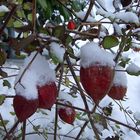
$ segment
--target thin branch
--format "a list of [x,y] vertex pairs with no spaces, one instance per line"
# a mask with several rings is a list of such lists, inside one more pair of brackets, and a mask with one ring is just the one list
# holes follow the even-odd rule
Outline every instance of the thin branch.
[[[56,104],[55,113],[55,122],[54,135],[54,140],[57,140],[57,130],[58,116],[58,104]],[[61,71],[59,80],[58,85],[58,94],[59,92],[61,87],[62,77],[63,79],[64,65],[64,61],[61,65],[61,70],[60,68]]]
[[24,70],[19,79],[15,84],[14,89],[18,83],[20,83],[24,75],[30,66],[33,62],[37,56],[39,52],[36,52],[36,53],[30,62]]
[[36,31],[36,0],[33,0],[32,5],[32,26],[33,30],[32,28],[33,31],[32,31],[34,35]]
[[18,75],[16,74],[12,75],[10,75],[6,77],[1,77],[0,80],[2,80],[8,78],[14,77]]
[[[90,0],[90,2],[89,7],[83,20],[83,22],[86,22],[87,18],[88,20],[88,16],[89,16],[94,5],[94,0]],[[79,31],[82,29],[83,25],[81,25],[78,30]]]
[[14,132],[14,131],[17,127],[19,123],[19,121],[17,121],[10,130],[3,139],[3,140],[7,140],[7,138],[10,134]]
[[82,21],[75,13],[74,11],[70,9],[66,6],[59,0],[56,1],[63,6],[69,13],[74,15],[79,21]]
[[17,7],[17,5],[13,5],[13,8],[12,9],[6,18],[4,22],[4,23],[0,29],[0,36],[1,36],[3,32],[9,21],[15,12]]
[[90,121],[86,121],[82,127],[80,131],[75,140],[79,140],[80,137],[82,133],[86,127],[89,122]]
[[23,123],[23,127],[22,134],[22,140],[25,140],[26,130],[26,119]]
[[[86,98],[81,87],[81,85],[80,85],[76,75],[74,71],[69,58],[67,54],[66,56],[66,60],[71,72],[76,83],[81,95],[81,97],[84,103],[86,110],[90,111],[89,110],[89,108],[87,103]],[[94,122],[90,114],[88,114],[88,117],[93,130],[96,136],[97,140],[100,140],[100,138],[97,132],[97,130],[95,126],[94,127]]]
[[9,135],[6,127],[2,116],[0,112],[0,119],[5,132],[7,136],[7,139],[10,140],[10,136]]

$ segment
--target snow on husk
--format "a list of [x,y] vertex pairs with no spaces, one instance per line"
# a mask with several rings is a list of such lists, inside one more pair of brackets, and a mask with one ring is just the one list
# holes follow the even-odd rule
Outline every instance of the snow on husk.
[[112,67],[114,66],[113,55],[99,47],[99,45],[98,44],[94,42],[92,42],[85,44],[81,49],[81,63],[80,63],[82,67],[86,68],[91,66],[96,65],[108,66]]
[[[34,52],[27,58],[26,59],[23,67],[19,73],[20,74],[16,77],[15,84],[15,89],[17,94],[22,96],[26,98],[27,99],[34,99],[38,98],[37,86],[41,86],[47,84],[48,84],[55,81],[55,74],[54,70],[50,68],[50,64],[49,63],[45,58],[45,57],[38,53],[37,56],[36,53],[38,52]],[[26,69],[28,65],[30,66],[28,67],[30,68]],[[33,60],[33,61],[31,64],[30,62]],[[34,56],[36,55],[36,57]],[[21,77],[22,75],[22,79]]]
[[115,69],[115,73],[113,82],[114,84],[114,85],[118,86],[122,86],[127,87],[127,78],[126,74],[124,70],[125,69],[119,66],[118,65]]

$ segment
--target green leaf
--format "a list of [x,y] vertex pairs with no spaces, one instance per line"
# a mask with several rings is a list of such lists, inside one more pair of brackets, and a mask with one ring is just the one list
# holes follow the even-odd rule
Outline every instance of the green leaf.
[[40,125],[36,125],[38,126],[33,126],[34,131],[37,131],[38,132],[40,128]]
[[5,78],[9,75],[7,73],[0,69],[0,77],[1,75],[4,79]]
[[[24,2],[23,8],[26,10],[31,10],[32,6],[32,3],[30,2],[26,2],[25,4]],[[42,0],[42,1],[43,1],[44,0]]]
[[54,64],[58,64],[60,62],[58,58],[57,58],[55,54],[51,53],[50,52],[50,57],[51,57]]
[[70,81],[69,78],[65,77],[65,85],[68,87],[70,85]]
[[65,9],[67,8],[65,8],[61,5],[59,10],[61,15],[64,17],[65,21],[68,21],[70,16],[69,12]]
[[73,1],[72,2],[72,8],[75,12],[79,12],[82,8],[80,3],[78,2],[80,1],[75,1],[77,0]]
[[11,88],[11,85],[8,80],[3,80],[3,86],[8,86],[6,87]]
[[23,25],[23,23],[17,20],[15,21],[14,21],[13,25],[14,23],[14,27],[22,27]]
[[60,39],[64,37],[65,29],[65,27],[63,26],[56,26],[53,31],[53,35],[58,38],[60,38]]
[[47,4],[46,0],[37,0],[38,4],[45,10],[47,9]]
[[107,123],[105,118],[98,113],[94,113],[93,116],[94,122],[99,124],[103,126],[104,129],[107,129]]
[[2,125],[6,126],[8,124],[9,120],[4,120],[2,121],[4,122],[0,121],[0,126],[4,126]]
[[4,102],[6,98],[6,96],[4,95],[0,95],[0,104],[1,106]]
[[109,49],[118,45],[119,43],[119,41],[115,36],[111,35],[112,36],[108,36],[104,37],[103,41],[102,42],[103,48],[108,49]]
[[5,51],[1,50],[3,51],[0,51],[0,66],[4,64],[6,60],[6,55]]
[[70,35],[69,35],[68,35],[65,41],[65,45],[68,46],[70,42],[71,43],[73,39]]
[[15,112],[8,112],[13,116],[17,115],[15,113]]

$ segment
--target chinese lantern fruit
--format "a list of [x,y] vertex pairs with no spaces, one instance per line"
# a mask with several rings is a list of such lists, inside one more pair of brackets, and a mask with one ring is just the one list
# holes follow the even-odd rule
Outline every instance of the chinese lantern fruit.
[[76,26],[75,22],[71,20],[71,21],[68,22],[67,28],[70,30],[74,30],[76,27]]
[[114,99],[119,100],[123,100],[124,97],[126,93],[127,89],[127,78],[125,72],[123,71],[124,69],[122,67],[118,66],[117,65],[116,69],[113,81],[113,84],[108,94],[108,96],[109,96]]
[[91,42],[86,44],[81,48],[81,52],[80,57],[81,57],[80,66],[81,64],[80,71],[80,80],[83,87],[88,95],[92,98],[94,102],[98,104],[103,98],[107,93],[111,85],[111,84],[113,77],[113,71],[114,63],[112,54],[111,54],[103,49],[96,43],[95,42]]
[[127,89],[126,87],[120,86],[116,86],[114,84],[108,94],[108,96],[109,96],[113,99],[119,100],[123,100],[124,97],[126,93]]
[[97,65],[87,68],[85,68],[81,67],[80,70],[80,79],[83,86],[88,95],[92,98],[95,103],[97,103],[106,95],[111,83],[113,75],[113,71],[110,67],[106,66],[98,66]]
[[73,124],[73,123],[75,119],[76,113],[74,109],[69,107],[62,107],[61,109],[60,107],[58,113],[60,118],[65,122],[69,124]]
[[39,104],[38,99],[31,100],[27,100],[27,99],[21,96],[17,95],[16,95],[13,100],[13,106],[17,117],[20,122],[24,121],[36,112],[38,105]]
[[39,100],[39,108],[47,109],[51,109],[51,108],[54,104],[56,102],[57,96],[57,88],[55,82],[53,82],[48,84],[47,84],[43,86],[38,86],[38,90]]

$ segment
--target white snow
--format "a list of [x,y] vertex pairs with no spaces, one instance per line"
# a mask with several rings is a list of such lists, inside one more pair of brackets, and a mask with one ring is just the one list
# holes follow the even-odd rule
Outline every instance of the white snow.
[[121,31],[122,28],[116,23],[113,24],[114,28],[114,29],[118,35],[122,35],[122,29]]
[[113,84],[117,86],[122,86],[127,87],[127,78],[126,73],[123,67],[118,66],[114,69],[116,70],[115,73],[114,77]]
[[101,4],[101,8],[102,6],[105,10],[106,8],[106,1],[100,0],[95,0],[97,1],[100,6]]
[[136,65],[136,64],[132,62],[131,65],[130,63],[126,69],[128,72],[132,73],[136,73],[140,72],[140,67]]
[[[19,73],[20,74],[16,77],[15,84],[15,89],[17,94],[22,96],[26,98],[27,99],[36,99],[38,97],[37,86],[41,86],[47,84],[48,84],[55,81],[55,74],[54,70],[50,68],[50,64],[49,63],[45,58],[45,57],[38,53],[37,56],[36,53],[38,52],[33,52],[27,59],[26,57],[25,63],[23,67]],[[30,62],[33,60],[34,61],[30,64]],[[27,67],[29,64],[31,65],[27,68]],[[36,57],[34,56],[36,55]],[[34,58],[34,60],[32,59]],[[24,72],[25,70],[25,74]],[[22,78],[20,77],[22,76]],[[21,78],[21,81],[20,79]]]
[[10,11],[9,8],[4,5],[1,5],[0,8],[0,12],[9,12]]
[[[85,11],[79,11],[81,12],[76,12],[76,14],[82,21],[85,17],[86,13]],[[93,15],[89,15],[86,21],[89,22],[96,22],[95,17]]]
[[113,67],[114,66],[113,55],[106,51],[100,48],[98,44],[94,42],[92,42],[85,44],[81,49],[81,63],[80,61],[81,66],[85,68],[95,65],[100,65]]
[[134,113],[134,118],[138,121],[140,121],[140,111],[139,113],[138,111]]
[[60,44],[53,42],[50,44],[50,52],[56,56],[59,60],[61,63],[63,61],[64,53],[65,53],[65,49],[64,48],[60,46]]
[[139,19],[137,15],[135,13],[131,12],[118,12],[120,13],[116,13],[116,18],[121,19],[121,20],[126,22],[127,23],[136,23],[134,24],[139,25]]

